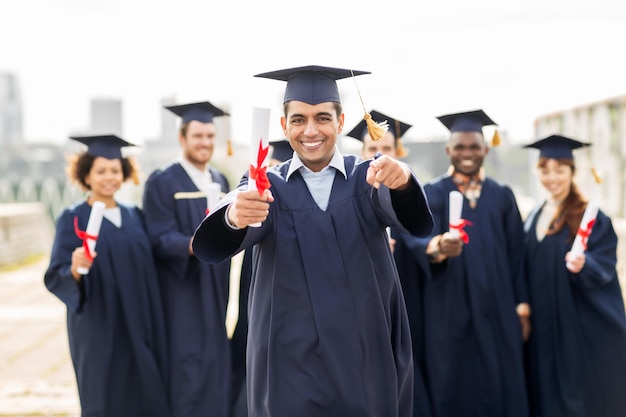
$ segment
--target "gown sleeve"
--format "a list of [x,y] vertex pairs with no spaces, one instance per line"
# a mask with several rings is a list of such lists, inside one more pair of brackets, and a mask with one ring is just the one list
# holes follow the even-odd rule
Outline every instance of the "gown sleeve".
[[52,249],[49,266],[44,276],[44,283],[48,290],[60,299],[67,307],[69,311],[79,312],[85,301],[85,293],[82,282],[78,284],[70,272],[72,253],[76,248],[81,246],[82,242],[75,234],[73,224],[75,214],[69,210],[65,210],[58,218],[56,226],[56,232]]
[[577,274],[569,273],[573,283],[578,286],[585,289],[592,289],[604,286],[617,279],[616,266],[617,260],[616,256],[617,242],[617,237],[611,222],[610,218],[600,211],[597,217],[589,238],[587,251],[585,253],[586,259],[585,264],[581,271]]

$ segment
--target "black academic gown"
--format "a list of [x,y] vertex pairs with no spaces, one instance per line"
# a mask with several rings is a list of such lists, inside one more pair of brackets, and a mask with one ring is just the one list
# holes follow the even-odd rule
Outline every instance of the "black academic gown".
[[[232,231],[224,222],[225,208],[234,199],[234,192],[227,196],[218,209],[204,220],[194,236],[194,251],[199,258],[210,263],[221,262],[255,243],[251,286],[247,354],[248,402],[250,416],[294,417],[332,416],[405,417],[411,416],[413,372],[410,336],[403,298],[385,227],[390,225],[419,235],[429,233],[432,227],[432,219],[421,187],[415,178],[412,189],[401,193],[391,192],[384,186],[377,191],[365,182],[368,163],[360,164],[355,157],[345,156],[347,179],[337,171],[328,206],[325,212],[315,203],[299,171],[286,180],[289,163],[279,165],[268,172],[275,201],[271,205],[268,218],[261,226]],[[241,189],[247,189],[245,178]]]
[[[176,163],[164,169],[155,171],[146,182],[143,199],[143,209],[145,213],[147,229],[153,246],[165,309],[170,354],[171,374],[170,395],[174,417],[226,417],[229,412],[230,378],[230,348],[225,323],[229,291],[230,258],[217,265],[204,264],[189,254],[189,243],[194,231],[206,215],[207,201],[180,164]],[[223,192],[228,192],[227,178],[212,168],[211,173],[214,182],[220,183]]]
[[231,340],[232,382],[231,400],[232,406],[231,415],[234,417],[247,417],[246,374],[246,350],[248,327],[248,318],[247,314],[248,306],[248,297],[251,280],[252,270],[252,256],[253,248],[247,248],[244,253],[242,263],[240,276],[239,293],[238,318]]
[[133,417],[170,416],[167,398],[167,363],[166,340],[161,301],[150,244],[139,208],[120,205],[122,224],[120,229],[104,217],[95,248],[97,255],[88,274],[77,284],[70,272],[72,252],[83,243],[75,234],[74,219],[78,218],[78,228],[85,231],[91,210],[89,205],[84,202],[63,211],[56,222],[56,233],[49,266],[44,277],[45,286],[67,306],[67,324],[70,352],[76,375],[82,416],[120,416]]
[[585,416],[622,417],[626,415],[626,321],[621,291],[616,270],[616,258],[617,238],[610,220],[603,212],[599,212],[588,241],[585,265],[579,273],[573,274],[566,269],[564,257],[571,247],[567,227],[555,235],[547,235],[538,243],[536,236],[536,223],[541,204],[530,215],[526,223],[526,265],[529,282],[532,317],[532,333],[528,343],[529,390],[532,401],[533,417],[581,417]]
[[[476,208],[470,209],[468,200],[464,197],[462,217],[474,225],[464,227],[469,239],[460,256],[448,259],[438,264],[431,264],[425,254],[427,245],[432,236],[418,239],[402,233],[396,236],[396,259],[409,313],[417,364],[422,367],[424,384],[423,390],[416,392],[416,403],[424,392],[429,397],[434,415],[438,417],[528,417],[528,409],[523,362],[523,343],[520,323],[516,313],[516,304],[527,301],[527,290],[521,271],[523,260],[523,225],[513,193],[509,188],[487,178],[484,182]],[[449,192],[457,189],[450,176],[446,175],[435,179],[424,187],[435,221],[433,236],[449,230]]]

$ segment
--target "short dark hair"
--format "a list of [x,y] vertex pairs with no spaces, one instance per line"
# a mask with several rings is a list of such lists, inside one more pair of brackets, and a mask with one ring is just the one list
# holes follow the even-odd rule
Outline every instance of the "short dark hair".
[[[86,178],[93,166],[96,157],[86,152],[79,154],[71,155],[67,157],[68,165],[66,169],[69,179],[77,183],[83,191],[88,191],[92,188],[85,182]],[[136,184],[138,183],[138,170],[135,161],[131,158],[121,158],[121,163],[123,176],[123,180],[126,181],[132,177]]]

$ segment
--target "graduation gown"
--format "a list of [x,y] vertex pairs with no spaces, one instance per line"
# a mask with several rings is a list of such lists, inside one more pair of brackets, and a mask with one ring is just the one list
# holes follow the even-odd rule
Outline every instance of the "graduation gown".
[[76,376],[82,416],[125,416],[129,417],[170,416],[166,392],[167,380],[167,361],[165,329],[163,323],[162,308],[150,244],[139,208],[120,205],[122,224],[119,228],[104,217],[96,245],[97,255],[88,274],[82,277],[81,284],[75,281],[70,272],[72,252],[83,243],[75,234],[74,219],[78,218],[78,228],[85,231],[91,208],[85,201],[63,211],[57,220],[55,237],[49,266],[44,277],[45,286],[67,306],[67,324],[70,352]]
[[574,417],[591,416],[614,417],[626,415],[626,321],[621,291],[615,267],[617,240],[611,220],[600,210],[589,238],[585,265],[578,274],[567,271],[564,257],[571,248],[567,227],[553,235],[547,235],[538,243],[536,236],[536,221],[543,205],[538,205],[526,221],[526,269],[528,274],[532,315],[532,333],[527,344],[528,352],[529,390],[531,394],[533,417]]
[[[386,187],[376,190],[365,181],[368,163],[360,163],[356,157],[344,156],[347,179],[337,170],[327,209],[323,211],[313,199],[302,176],[297,171],[286,181],[289,162],[270,168],[268,175],[275,200],[270,207],[268,218],[260,226],[234,230],[228,227],[224,220],[226,205],[234,200],[234,193],[229,194],[215,212],[206,218],[196,232],[193,243],[196,256],[209,263],[219,262],[254,244],[247,352],[248,404],[250,416],[294,417],[332,416],[405,417],[411,416],[413,371],[410,336],[404,303],[385,227],[390,225],[419,235],[429,233],[432,227],[431,215],[421,187],[415,178],[411,189],[404,192],[390,192]],[[242,189],[248,187],[244,178]]]
[[484,180],[476,208],[470,209],[468,200],[464,197],[462,218],[474,223],[464,229],[470,238],[460,256],[448,259],[438,264],[431,264],[425,254],[427,245],[432,236],[449,231],[449,192],[458,189],[448,174],[435,179],[424,187],[435,221],[433,235],[425,238],[417,238],[403,234],[396,236],[396,259],[410,317],[416,361],[423,371],[424,389],[415,395],[429,395],[434,415],[438,417],[527,417],[528,409],[523,362],[523,343],[520,323],[515,310],[518,303],[527,301],[527,290],[521,272],[523,261],[523,225],[512,190],[488,178]]
[[[202,194],[179,163],[175,163],[164,169],[155,171],[146,182],[143,198],[143,209],[145,213],[147,229],[153,246],[165,309],[170,354],[171,374],[170,395],[174,417],[214,416],[223,417],[228,416],[230,384],[230,348],[225,323],[229,291],[230,258],[214,266],[203,263],[189,253],[189,242],[196,228],[206,215],[207,203],[206,195]],[[215,169],[211,169],[213,181],[220,183],[223,192],[228,192],[228,183],[225,177]]]

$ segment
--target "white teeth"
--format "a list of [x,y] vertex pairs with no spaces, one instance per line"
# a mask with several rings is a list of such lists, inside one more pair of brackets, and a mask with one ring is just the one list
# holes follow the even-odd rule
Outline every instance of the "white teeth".
[[473,161],[471,160],[465,160],[461,161],[461,164],[465,166],[468,166],[473,165]]
[[306,148],[314,148],[318,146],[323,142],[321,141],[317,141],[319,142],[301,142],[302,146]]

